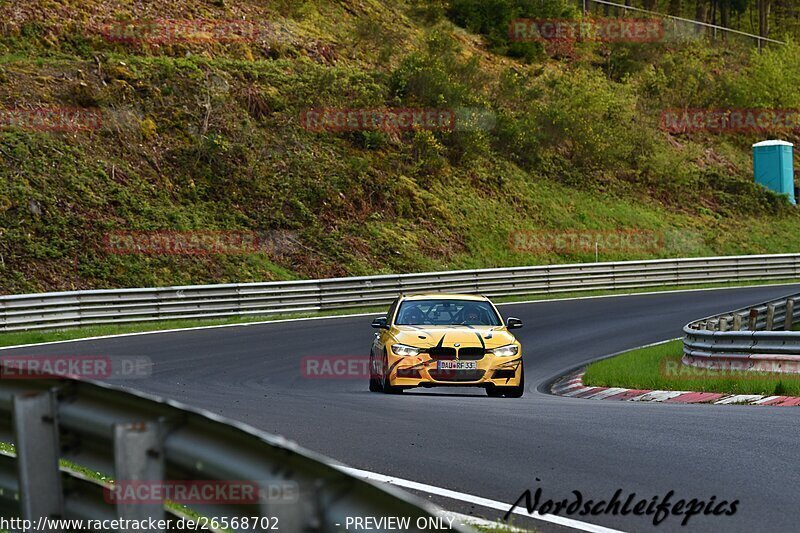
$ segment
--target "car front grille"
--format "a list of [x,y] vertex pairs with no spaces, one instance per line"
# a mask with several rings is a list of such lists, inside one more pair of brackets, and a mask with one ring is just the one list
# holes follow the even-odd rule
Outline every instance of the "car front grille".
[[457,350],[455,348],[445,347],[432,347],[427,350],[428,353],[433,360],[455,360],[456,358],[467,361],[476,361],[482,359],[485,354],[485,349],[480,347],[464,347]]
[[470,361],[482,359],[485,353],[484,348],[478,347],[465,347],[459,349],[458,356],[459,360],[466,360]]
[[437,369],[433,370],[429,370],[429,374],[434,380],[441,381],[460,382],[473,381],[477,381],[481,379],[486,371],[482,370],[442,370]]
[[428,349],[428,352],[432,360],[447,360],[456,359],[456,349],[447,347],[433,347]]

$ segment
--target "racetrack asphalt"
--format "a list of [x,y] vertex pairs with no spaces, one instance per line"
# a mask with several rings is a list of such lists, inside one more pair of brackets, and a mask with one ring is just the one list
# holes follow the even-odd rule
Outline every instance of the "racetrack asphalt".
[[[541,488],[545,499],[569,498],[575,489],[586,499],[608,500],[618,488],[648,500],[675,490],[673,499],[740,500],[735,516],[694,516],[684,528],[679,517],[669,517],[656,528],[648,516],[567,516],[574,519],[627,531],[793,531],[800,519],[800,466],[797,444],[800,439],[800,409],[781,407],[682,405],[592,401],[549,395],[546,385],[563,373],[605,355],[642,345],[681,336],[681,326],[693,319],[800,291],[799,285],[786,285],[509,304],[499,306],[503,315],[521,317],[526,327],[514,332],[523,344],[527,392],[522,399],[488,398],[481,389],[420,389],[393,396],[368,392],[366,379],[310,379],[301,370],[304,358],[324,356],[367,356],[373,333],[370,316],[283,322],[123,337],[5,350],[0,354],[149,356],[154,362],[152,377],[124,382],[126,386],[191,404],[284,436],[349,466],[509,503],[517,500],[523,490]],[[430,500],[450,510],[493,519],[503,513],[434,495]],[[554,530],[552,525],[537,523],[541,530]]]

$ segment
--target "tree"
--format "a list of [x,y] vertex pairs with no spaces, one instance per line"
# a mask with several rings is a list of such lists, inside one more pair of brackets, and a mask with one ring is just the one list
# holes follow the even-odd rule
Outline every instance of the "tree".
[[769,18],[771,6],[771,0],[757,0],[757,6],[759,17],[759,35],[762,37],[769,37]]
[[707,22],[708,8],[707,4],[707,0],[696,0],[695,9],[695,20],[702,22]]

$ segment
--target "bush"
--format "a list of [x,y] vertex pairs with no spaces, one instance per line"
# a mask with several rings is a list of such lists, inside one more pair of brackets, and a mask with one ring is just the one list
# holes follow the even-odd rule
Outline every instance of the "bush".
[[[646,67],[631,80],[635,84],[650,107],[658,109],[675,107],[702,108],[712,107],[720,101],[719,74],[726,69],[725,58],[713,49],[700,43],[692,43],[676,50],[667,52],[657,61]],[[708,67],[716,64],[716,68]]]
[[741,71],[728,74],[726,82],[729,104],[737,107],[760,108],[780,107],[785,108],[800,108],[800,45],[791,41],[788,45],[771,47],[760,53],[754,51],[749,66]]
[[543,50],[542,43],[512,43],[509,38],[509,27],[512,21],[519,18],[574,18],[577,14],[576,8],[569,2],[562,0],[551,0],[544,2],[537,0],[452,0],[446,14],[452,21],[472,32],[485,35],[493,51],[514,57],[518,57],[531,61],[542,56]]
[[587,168],[621,169],[629,165],[641,142],[645,139],[637,115],[635,95],[629,86],[608,81],[600,72],[587,70],[561,71],[545,78],[545,94],[537,123],[543,143],[569,157],[575,162]]
[[444,0],[411,0],[411,4],[410,15],[428,25],[433,25],[439,23],[445,15],[446,8],[445,10]]

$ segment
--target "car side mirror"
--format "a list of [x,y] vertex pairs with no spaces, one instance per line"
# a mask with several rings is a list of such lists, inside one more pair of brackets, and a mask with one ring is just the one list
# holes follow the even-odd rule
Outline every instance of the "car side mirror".
[[373,328],[380,329],[389,329],[386,317],[378,317],[373,320],[371,325]]
[[506,324],[507,329],[517,329],[523,327],[523,322],[518,318],[512,317],[508,317]]

